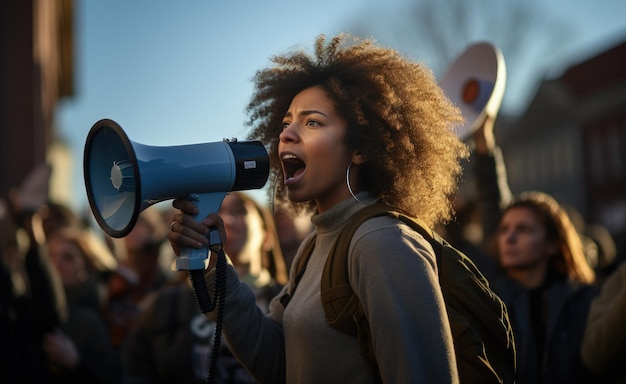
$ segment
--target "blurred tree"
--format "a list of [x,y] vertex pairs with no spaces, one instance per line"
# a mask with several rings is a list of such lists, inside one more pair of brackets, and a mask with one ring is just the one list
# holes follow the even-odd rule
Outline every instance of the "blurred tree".
[[[386,15],[382,15],[379,9],[373,16],[377,22],[371,22],[368,15],[363,14],[363,19],[357,20],[350,29],[354,34],[365,37],[373,36],[380,42],[395,47],[410,56],[425,62],[440,79],[452,61],[470,44],[479,41],[490,41],[499,47],[503,53],[507,66],[507,92],[503,101],[502,110],[506,112],[520,105],[518,95],[525,95],[539,83],[539,73],[543,76],[547,68],[541,68],[541,64],[547,64],[562,44],[575,35],[575,29],[557,15],[548,13],[545,6],[538,0],[421,0],[407,2],[406,6],[388,9]],[[515,105],[507,101],[510,91],[516,95]],[[528,84],[529,79],[537,78],[537,83]]]

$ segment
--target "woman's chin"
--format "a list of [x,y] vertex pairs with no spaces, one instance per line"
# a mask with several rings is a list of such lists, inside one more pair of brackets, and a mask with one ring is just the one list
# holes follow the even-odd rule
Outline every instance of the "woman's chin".
[[298,191],[294,191],[294,190],[288,188],[287,194],[287,198],[292,202],[295,203],[302,203],[312,200],[307,196],[306,196]]

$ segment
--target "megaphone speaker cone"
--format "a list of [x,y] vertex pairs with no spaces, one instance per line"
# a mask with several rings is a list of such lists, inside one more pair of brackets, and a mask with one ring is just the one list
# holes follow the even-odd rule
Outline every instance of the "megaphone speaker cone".
[[137,208],[140,204],[140,189],[138,192],[136,185],[141,185],[140,174],[133,146],[123,130],[113,121],[105,119],[98,122],[93,126],[88,135],[85,147],[84,158],[84,176],[88,200],[95,218],[98,223],[108,235],[115,237],[122,237],[128,234],[135,225],[140,212]]
[[114,161],[111,170],[111,176],[110,180],[114,188],[121,192],[122,191],[130,191],[134,192],[136,187],[132,164],[130,161]]

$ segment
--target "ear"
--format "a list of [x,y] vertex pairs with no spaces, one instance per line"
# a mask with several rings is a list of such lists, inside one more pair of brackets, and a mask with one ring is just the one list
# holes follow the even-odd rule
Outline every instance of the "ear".
[[352,164],[359,165],[363,164],[363,163],[367,162],[367,160],[366,156],[359,151],[357,150],[355,150],[352,155]]

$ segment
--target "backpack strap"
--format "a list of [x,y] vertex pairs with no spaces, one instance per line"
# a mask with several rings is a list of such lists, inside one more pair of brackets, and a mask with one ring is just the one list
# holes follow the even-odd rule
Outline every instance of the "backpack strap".
[[306,269],[306,267],[314,249],[317,236],[317,234],[313,234],[307,241],[300,256],[297,261],[292,267],[295,273],[294,281],[289,292],[284,294],[280,299],[281,303],[285,308],[293,296],[298,285]]
[[[365,207],[355,213],[345,225],[331,248],[328,258],[325,264],[321,282],[321,298],[328,324],[340,331],[349,335],[358,336],[369,343],[369,326],[360,331],[355,324],[367,325],[363,309],[350,284],[349,278],[348,251],[353,236],[356,231],[366,220],[375,217],[389,214],[389,207],[381,203],[377,203]],[[359,332],[364,332],[368,334],[359,336]]]

